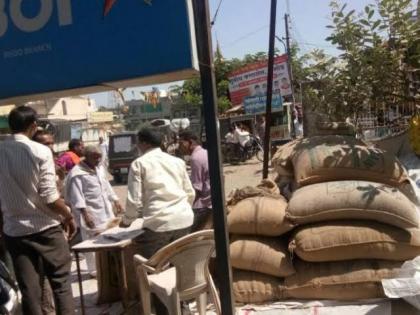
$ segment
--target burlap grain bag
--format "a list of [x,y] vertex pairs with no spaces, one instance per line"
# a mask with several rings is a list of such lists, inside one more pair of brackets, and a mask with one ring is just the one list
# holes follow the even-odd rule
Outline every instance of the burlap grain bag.
[[294,156],[297,145],[303,141],[303,139],[297,139],[287,143],[279,147],[274,155],[272,159],[272,166],[279,176],[294,177],[294,170],[292,160],[293,156]]
[[361,142],[351,137],[339,136],[327,136],[323,137],[316,137],[310,138],[305,142],[300,143],[292,159],[294,170],[295,179],[300,186],[304,186],[322,182],[344,180],[364,180],[388,184],[392,186],[397,187],[407,182],[408,178],[407,173],[398,159],[393,155],[376,148],[366,146]]
[[296,274],[285,278],[283,292],[284,297],[300,299],[322,299],[345,300],[352,300],[376,298],[385,298],[381,283],[382,279],[392,278],[396,276],[402,263],[396,262],[377,260],[358,260],[338,262],[322,263],[307,263],[297,259],[295,264]]
[[[98,293],[97,304],[102,304],[111,303],[121,300],[120,293],[121,292],[119,274],[121,273],[120,268],[122,262],[120,253],[115,251],[108,251],[104,252],[100,252],[96,253],[97,276],[98,288]],[[137,298],[138,290],[138,282],[135,271],[133,262],[133,256],[137,253],[136,248],[132,246],[129,246],[124,249],[124,256],[128,290],[128,297],[131,301]]]
[[234,298],[237,303],[262,303],[272,301],[278,299],[279,293],[279,289],[281,284],[281,280],[275,277],[254,272],[237,270],[233,270],[233,280],[232,287]]
[[296,230],[289,244],[289,250],[305,261],[314,262],[338,261],[358,259],[377,259],[401,261],[410,260],[420,255],[420,230],[415,228],[408,230],[395,227],[379,223],[366,221],[331,221],[333,222],[320,223],[301,227]]
[[280,197],[280,192],[279,188],[275,182],[269,179],[264,179],[255,187],[251,186],[247,186],[240,189],[236,189],[231,192],[228,199],[227,204],[229,206],[228,210],[230,210],[230,207],[235,205],[239,202],[245,199],[260,196],[267,196],[271,197],[276,198]]
[[366,220],[371,220],[384,223],[403,228],[418,227],[419,221],[419,216],[415,204],[409,200],[406,196],[397,189],[383,184],[363,181],[338,181],[315,184],[303,187],[295,191],[289,203],[286,216],[293,224],[305,224],[323,221],[355,219]]
[[229,232],[235,234],[271,236],[279,236],[291,230],[293,227],[285,218],[287,203],[283,197],[279,196],[277,198],[271,197],[256,197],[243,200],[230,208],[227,218]]
[[290,255],[284,242],[278,238],[235,236],[233,236],[230,246],[230,256],[232,267],[243,270],[253,271],[274,276],[281,277],[289,276],[295,272],[291,260]]
[[355,136],[356,133],[355,126],[349,123],[345,122],[317,122],[316,125],[317,129],[313,131],[313,135],[321,136],[332,135]]

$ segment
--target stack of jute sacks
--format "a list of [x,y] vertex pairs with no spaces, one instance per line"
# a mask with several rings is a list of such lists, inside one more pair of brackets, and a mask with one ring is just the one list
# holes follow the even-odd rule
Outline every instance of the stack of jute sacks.
[[[351,300],[384,297],[381,280],[395,277],[404,261],[412,259],[420,254],[420,235],[418,210],[414,202],[415,198],[403,167],[395,156],[371,147],[351,136],[318,136],[309,138],[296,140],[280,148],[273,158],[273,166],[279,175],[278,179],[284,190],[289,192],[290,199],[284,213],[281,207],[273,217],[282,217],[282,228],[275,244],[288,244],[288,251],[293,258],[292,262],[295,272],[283,277],[264,277],[260,274],[247,275],[241,274],[235,278],[234,287],[235,296],[238,302],[251,303],[292,298],[297,299],[328,299]],[[259,296],[259,301],[255,300],[255,291]],[[234,209],[239,213],[244,209]],[[228,222],[230,226],[229,212]]]
[[286,239],[280,238],[294,227],[285,221],[287,201],[280,193],[274,182],[266,181],[256,188],[248,187],[236,191],[228,202],[228,224],[230,235],[230,254],[234,280],[233,289],[236,301],[244,303],[259,303],[277,299],[279,295],[279,288],[280,280],[295,273],[290,254],[287,248],[288,244]]

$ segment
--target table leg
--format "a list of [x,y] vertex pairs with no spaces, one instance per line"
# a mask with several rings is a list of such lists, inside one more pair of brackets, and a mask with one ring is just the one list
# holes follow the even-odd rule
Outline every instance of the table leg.
[[120,272],[120,278],[119,276],[120,282],[120,288],[122,303],[125,311],[127,311],[129,307],[128,287],[126,269],[125,262],[124,249],[120,249],[120,265],[121,263],[119,274]]
[[81,307],[81,311],[82,315],[85,315],[85,313],[84,297],[83,293],[82,280],[80,267],[79,254],[76,250],[75,253],[75,255],[77,268],[77,272],[79,288],[80,297]]

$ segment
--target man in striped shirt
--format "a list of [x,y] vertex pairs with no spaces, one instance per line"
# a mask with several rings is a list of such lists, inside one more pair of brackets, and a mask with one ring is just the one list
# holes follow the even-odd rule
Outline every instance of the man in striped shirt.
[[42,315],[40,277],[39,272],[42,268],[51,284],[58,314],[74,314],[74,307],[71,288],[70,276],[71,258],[65,232],[70,239],[76,231],[76,225],[70,210],[59,196],[55,180],[56,175],[52,152],[48,147],[30,140],[37,130],[37,114],[31,107],[19,106],[9,114],[9,126],[13,135],[0,144],[0,206],[3,217],[3,230],[6,246],[12,257],[19,287],[22,294],[22,301],[23,315]]

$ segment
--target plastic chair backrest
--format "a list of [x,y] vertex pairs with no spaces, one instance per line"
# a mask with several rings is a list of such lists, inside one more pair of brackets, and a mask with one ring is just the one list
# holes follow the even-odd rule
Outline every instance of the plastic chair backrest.
[[214,234],[213,230],[205,230],[188,235],[166,246],[158,251],[148,262],[148,264],[155,267],[158,272],[163,269],[169,263],[176,268],[177,278],[177,289],[180,294],[193,294],[194,289],[200,290],[208,286],[208,266],[209,260],[214,250]]

